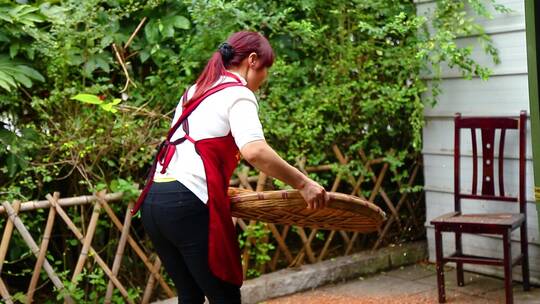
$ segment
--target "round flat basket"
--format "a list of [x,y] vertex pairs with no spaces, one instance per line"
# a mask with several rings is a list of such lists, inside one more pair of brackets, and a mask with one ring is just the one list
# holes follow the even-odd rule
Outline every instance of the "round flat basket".
[[329,192],[330,199],[326,208],[318,209],[306,209],[307,204],[298,190],[289,190],[254,192],[239,189],[229,188],[229,194],[231,198],[231,210],[234,217],[256,220],[272,223],[336,230],[345,230],[366,233],[376,231],[385,219],[385,214],[378,206],[357,197],[340,193]]

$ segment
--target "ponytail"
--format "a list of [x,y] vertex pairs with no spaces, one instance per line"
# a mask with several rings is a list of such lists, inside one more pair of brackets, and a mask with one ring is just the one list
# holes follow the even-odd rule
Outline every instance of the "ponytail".
[[[214,52],[203,71],[196,82],[196,89],[191,100],[195,100],[200,97],[218,81],[220,77],[226,73],[227,68],[238,66],[246,58],[252,53],[256,53],[260,61],[257,68],[269,67],[273,64],[275,55],[267,39],[257,32],[241,31],[231,35],[227,41],[219,46],[218,50]],[[187,106],[188,102],[183,106]]]

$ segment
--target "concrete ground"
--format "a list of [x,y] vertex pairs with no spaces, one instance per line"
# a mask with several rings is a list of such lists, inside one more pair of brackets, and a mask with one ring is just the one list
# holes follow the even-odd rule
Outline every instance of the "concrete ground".
[[[436,278],[434,264],[417,264],[367,277],[360,277],[351,281],[323,286],[312,290],[270,300],[260,303],[271,304],[313,304],[317,303],[346,304],[362,304],[367,303],[372,304],[394,303],[405,304],[438,303]],[[474,304],[487,303],[491,304],[504,303],[504,287],[503,280],[473,273],[465,272],[466,286],[457,288],[455,269],[449,267],[445,275],[447,303],[459,303]],[[532,304],[533,303],[540,304],[540,287],[534,285],[530,292],[524,292],[520,284],[516,282],[514,286],[514,303]]]

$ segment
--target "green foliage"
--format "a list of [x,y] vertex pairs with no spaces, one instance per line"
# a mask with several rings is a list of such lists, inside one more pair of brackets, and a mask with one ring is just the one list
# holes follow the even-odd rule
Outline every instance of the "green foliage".
[[31,88],[33,84],[33,80],[44,81],[43,77],[39,72],[32,68],[19,62],[10,59],[4,55],[0,55],[0,87],[10,92],[12,88],[16,88],[20,83],[27,88]]
[[34,53],[32,48],[27,47],[26,42],[30,39],[38,23],[44,22],[44,16],[39,13],[39,8],[28,5],[24,5],[13,3],[0,4],[0,90],[5,90],[9,92],[13,89],[21,85],[27,88],[31,88],[34,80],[44,82],[44,77],[35,69],[16,57],[34,59]]
[[80,101],[83,103],[99,105],[101,109],[107,112],[115,113],[119,111],[114,107],[117,105],[121,102],[121,98],[115,98],[110,102],[106,102],[101,98],[95,95],[89,94],[77,94],[76,96],[72,97],[72,99]]
[[259,222],[254,224],[248,225],[246,230],[238,237],[240,248],[247,248],[250,257],[253,261],[253,263],[249,265],[254,265],[254,267],[249,267],[247,275],[249,278],[258,277],[261,273],[256,269],[271,260],[269,253],[276,248],[272,243],[268,242],[270,231],[264,223]]
[[[104,298],[109,280],[101,268],[96,267],[90,272],[84,269],[82,273],[76,277],[74,281],[72,281],[68,278],[69,272],[64,272],[60,274],[64,287],[62,290],[57,290],[56,301],[62,301],[68,294],[76,303],[85,304],[104,303]],[[120,304],[125,303],[125,301],[118,289],[115,288],[111,299],[111,303]],[[141,290],[138,289],[128,288],[129,300],[135,301],[140,296]],[[87,280],[91,287],[88,291],[81,287],[83,280]]]

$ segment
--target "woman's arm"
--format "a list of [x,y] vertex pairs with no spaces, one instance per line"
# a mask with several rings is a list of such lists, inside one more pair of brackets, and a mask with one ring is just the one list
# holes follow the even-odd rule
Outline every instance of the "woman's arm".
[[308,204],[308,208],[324,208],[329,198],[324,188],[314,181],[289,164],[284,160],[263,140],[257,140],[245,144],[240,151],[243,157],[252,165],[261,171],[268,175],[276,178],[292,186],[293,188],[298,189]]

